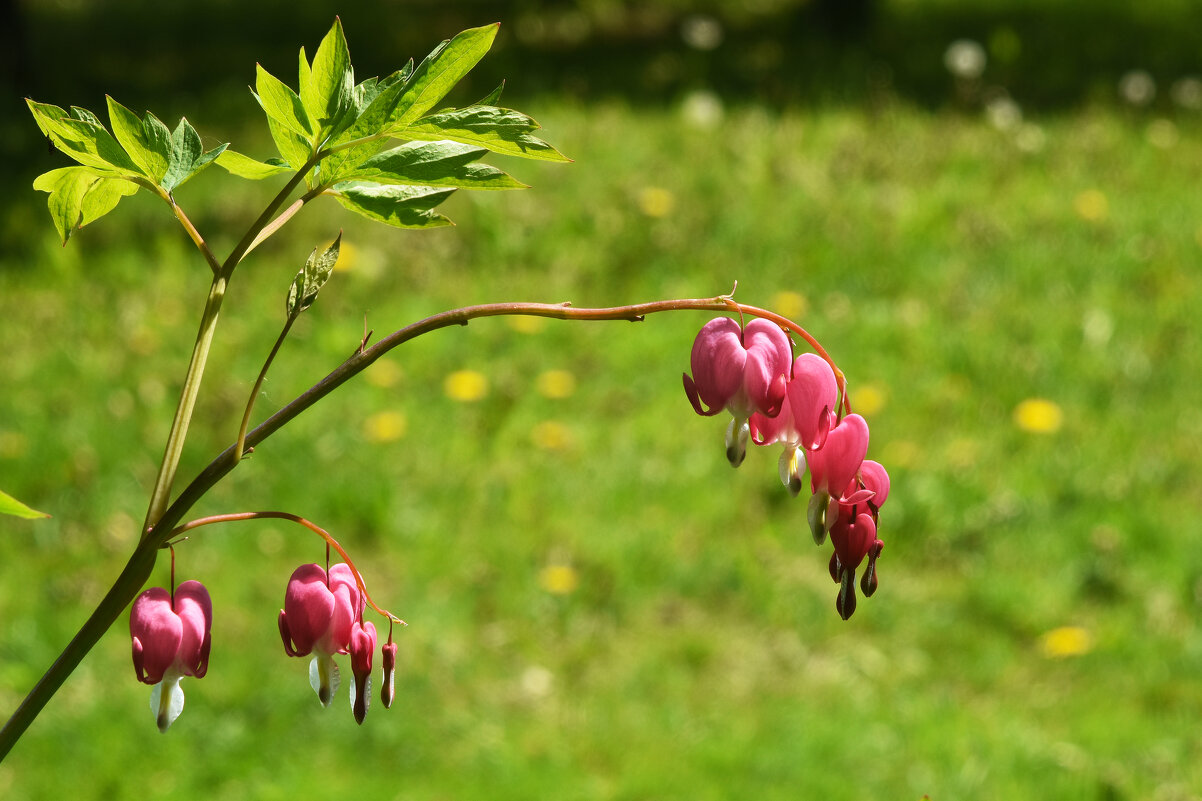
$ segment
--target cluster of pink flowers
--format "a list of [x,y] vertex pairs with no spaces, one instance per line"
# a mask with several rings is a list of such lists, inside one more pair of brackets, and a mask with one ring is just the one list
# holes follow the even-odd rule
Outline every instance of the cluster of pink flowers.
[[[322,704],[328,707],[340,683],[338,667],[333,658],[335,654],[350,654],[353,678],[349,695],[355,719],[362,724],[367,711],[371,690],[372,659],[378,641],[375,625],[362,619],[366,601],[358,586],[354,573],[348,565],[341,563],[331,567],[328,572],[317,564],[302,565],[293,572],[286,591],[284,607],[279,614],[278,623],[285,650],[289,656],[302,657],[313,654],[309,669],[310,683]],[[390,640],[382,650],[384,670],[381,700],[389,708],[393,700],[396,644]]]
[[759,317],[744,325],[723,316],[707,323],[696,336],[691,353],[692,376],[683,374],[685,392],[697,413],[709,417],[725,410],[733,416],[726,433],[726,455],[736,468],[744,460],[749,439],[758,445],[783,444],[779,465],[781,480],[793,495],[799,495],[808,464],[811,494],[806,516],[815,542],[823,545],[829,533],[834,550],[830,562],[830,575],[840,586],[835,606],[845,621],[856,609],[855,572],[867,561],[859,585],[865,596],[872,596],[878,584],[876,562],[884,545],[877,535],[878,513],[889,492],[889,476],[879,463],[866,459],[869,437],[867,422],[858,414],[840,415],[839,385],[832,367],[818,355],[805,352],[794,359],[792,342],[780,327]]
[[[296,568],[288,584],[278,623],[286,654],[298,657],[313,655],[310,665],[310,683],[322,704],[328,707],[341,682],[334,654],[349,654],[354,679],[349,693],[354,718],[361,724],[367,713],[371,691],[371,675],[377,636],[375,625],[362,619],[366,601],[351,567],[340,563],[327,570],[313,563]],[[165,588],[146,589],[133,603],[130,620],[134,668],[139,681],[152,685],[151,708],[160,731],[165,732],[183,710],[184,696],[179,684],[182,677],[203,677],[207,672],[211,642],[212,604],[208,591],[200,582],[190,579],[170,593]],[[380,699],[386,708],[393,704],[397,644],[390,639],[382,648],[383,676]]]

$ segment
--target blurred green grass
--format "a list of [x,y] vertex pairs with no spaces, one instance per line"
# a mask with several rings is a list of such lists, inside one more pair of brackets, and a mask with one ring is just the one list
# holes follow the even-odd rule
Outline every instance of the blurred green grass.
[[[494,300],[545,300],[597,306],[728,291],[755,305],[792,304],[846,372],[873,429],[870,455],[889,466],[894,486],[882,516],[881,590],[846,624],[837,617],[825,554],[810,543],[803,507],[777,484],[774,450],[754,452],[737,472],[721,456],[722,423],[693,416],[679,385],[701,314],[655,315],[641,324],[480,321],[411,342],[264,445],[194,512],[287,508],[330,528],[353,554],[379,600],[404,616],[396,705],[355,727],[344,697],[323,711],[307,686],[305,663],[283,657],[274,619],[291,569],[323,553],[310,534],[267,521],[204,530],[179,549],[180,577],[205,580],[216,606],[210,675],[185,684],[187,710],[166,738],[154,732],[144,687],[133,680],[124,620],[104,638],[0,768],[3,797],[291,797],[299,792],[422,799],[467,798],[1193,798],[1202,784],[1199,510],[1198,409],[1202,124],[1189,116],[1167,122],[1100,108],[1045,119],[1027,144],[973,116],[922,113],[901,105],[805,112],[734,108],[712,126],[689,121],[679,112],[559,103],[530,109],[576,165],[505,164],[532,192],[456,196],[446,210],[460,227],[415,234],[365,227],[332,205],[313,207],[239,269],[225,313],[182,474],[191,475],[234,436],[244,398],[279,328],[287,283],[313,247],[346,228],[347,262],[282,350],[258,407],[264,415],[331,370],[371,327],[379,334],[442,308]],[[142,515],[207,283],[207,271],[161,208],[140,196],[60,249],[37,194],[9,225],[28,227],[37,258],[0,266],[0,487],[56,517],[46,522],[0,521],[0,709],[14,709],[120,570]],[[213,169],[180,191],[180,201],[223,252],[269,190],[236,185]],[[1014,410],[1031,397],[1053,401],[1065,416],[1055,433],[1021,431]],[[489,393],[476,404],[449,399],[443,381],[457,369],[482,373]],[[537,393],[545,370],[571,372],[576,391],[564,399]],[[544,569],[569,565],[578,583],[564,595],[546,591]],[[1067,626],[1083,630],[1086,648],[1072,656],[1046,638]],[[404,431],[396,442],[376,441],[371,420],[382,412]],[[267,156],[255,139],[234,147]]]

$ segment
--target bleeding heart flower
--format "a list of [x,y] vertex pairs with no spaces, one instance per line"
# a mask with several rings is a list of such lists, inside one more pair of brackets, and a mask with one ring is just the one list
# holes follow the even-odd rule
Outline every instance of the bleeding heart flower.
[[189,676],[201,679],[207,672],[211,641],[212,603],[208,592],[200,582],[191,580],[183,583],[175,590],[174,597],[164,588],[152,588],[141,593],[132,605],[130,620],[133,663],[139,681],[152,685],[150,705],[160,731],[165,733],[182,711],[185,696],[179,686],[181,678]]
[[361,617],[364,603],[353,572],[348,565],[340,563],[331,567],[328,573],[317,564],[302,565],[295,570],[287,586],[284,607],[279,614],[278,623],[286,654],[300,657],[314,653],[310,666],[310,683],[323,705],[328,706],[340,683],[338,667],[332,658],[334,654],[347,653],[351,645],[352,627]]
[[699,415],[713,416],[727,409],[733,418],[726,435],[727,457],[737,467],[745,458],[749,416],[756,411],[770,418],[780,413],[792,356],[792,343],[780,327],[763,319],[753,319],[743,328],[731,318],[722,317],[709,321],[695,338],[690,360],[693,377],[683,373],[684,388],[693,407]]
[[761,446],[779,442],[785,445],[778,465],[781,480],[795,497],[802,487],[801,478],[806,466],[804,451],[822,448],[830,429],[834,425],[838,391],[834,371],[822,358],[812,353],[805,353],[797,357],[792,366],[792,374],[786,386],[786,393],[780,412],[773,418],[758,412],[751,415],[749,426],[752,440]]

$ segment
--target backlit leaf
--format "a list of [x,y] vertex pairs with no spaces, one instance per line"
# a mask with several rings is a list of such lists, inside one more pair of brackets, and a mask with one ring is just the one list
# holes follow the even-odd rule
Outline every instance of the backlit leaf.
[[44,518],[51,517],[47,514],[33,509],[22,503],[6,493],[0,490],[0,514],[11,515],[27,519]]
[[42,174],[35,180],[33,186],[36,190],[49,192],[48,207],[57,231],[64,245],[75,230],[101,217],[113,209],[122,197],[136,193],[139,187],[136,183],[122,178],[106,177],[87,167],[68,167],[58,169]]
[[397,134],[432,108],[470,71],[489,50],[495,37],[499,23],[463,31],[452,39],[441,44],[422,61],[406,83],[405,88],[393,112],[391,120],[391,130]]
[[58,149],[83,165],[123,175],[146,177],[146,173],[133,161],[115,138],[88,112],[77,110],[77,115],[73,116],[57,106],[38,103],[27,99],[27,103],[39,127]]
[[542,127],[535,121],[521,112],[489,106],[472,106],[461,109],[447,110],[424,117],[405,129],[404,136],[409,139],[428,140],[450,139],[479,146],[498,153],[532,159],[559,162],[571,161],[552,146],[530,133]]
[[267,116],[275,120],[286,128],[304,138],[311,139],[315,132],[313,123],[300,98],[295,91],[265,70],[262,66],[256,64],[256,86],[253,94]]
[[161,182],[161,186],[169,192],[181,185],[206,167],[227,148],[229,144],[223,144],[205,153],[198,133],[185,118],[181,118],[177,128],[171,133],[170,142],[171,149],[169,167]]
[[489,151],[482,148],[449,141],[432,142],[409,142],[373,156],[345,177],[381,184],[400,184],[455,187],[474,189],[510,189],[527,187],[502,171],[492,166],[475,162]]
[[270,159],[265,162],[261,162],[238,152],[227,149],[217,156],[214,162],[236,176],[252,180],[259,180],[293,171],[287,164],[278,159]]
[[114,136],[137,166],[156,183],[160,182],[168,169],[170,157],[170,134],[167,128],[148,112],[144,119],[139,119],[136,114],[110,97],[106,97],[110,122]]
[[304,107],[318,128],[329,131],[351,106],[354,87],[353,73],[346,41],[340,20],[336,18],[332,27],[320,44],[307,75],[305,71],[301,71],[300,97]]
[[400,228],[425,228],[451,225],[451,220],[431,210],[453,193],[455,189],[395,185],[385,186],[355,182],[349,182],[333,186],[335,197],[345,207],[363,216]]

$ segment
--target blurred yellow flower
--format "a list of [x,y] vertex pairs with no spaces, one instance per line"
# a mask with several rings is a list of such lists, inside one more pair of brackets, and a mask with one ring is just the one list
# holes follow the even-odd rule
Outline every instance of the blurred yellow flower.
[[537,447],[551,451],[559,451],[567,449],[571,445],[572,439],[570,430],[562,423],[548,420],[536,424],[531,431],[531,440]]
[[403,437],[407,430],[407,419],[404,414],[398,411],[383,411],[370,416],[363,423],[363,433],[366,439],[372,442],[381,443],[393,442]]
[[675,208],[675,196],[668,190],[658,187],[646,187],[639,193],[638,204],[640,209],[644,215],[654,218],[662,218],[668,216]]
[[383,359],[374,363],[364,374],[365,380],[371,385],[382,388],[389,388],[395,386],[401,377],[402,371],[398,364],[392,360]]
[[886,398],[883,391],[875,385],[869,384],[857,388],[851,391],[849,399],[854,410],[864,417],[869,417],[880,411],[884,407]]
[[579,581],[578,573],[573,567],[566,565],[548,565],[540,571],[538,578],[540,586],[547,592],[556,595],[568,595],[578,587]]
[[489,388],[488,380],[483,374],[472,370],[459,370],[448,375],[444,383],[445,394],[452,399],[461,402],[477,402],[487,395]]
[[1059,430],[1063,422],[1063,412],[1057,404],[1047,399],[1031,398],[1021,402],[1014,410],[1014,420],[1017,426],[1022,430],[1034,433],[1053,433]]
[[571,396],[575,390],[575,379],[573,374],[565,370],[546,370],[539,375],[536,381],[536,387],[539,394],[550,399],[563,399]]
[[511,329],[517,332],[527,334],[533,334],[540,333],[546,324],[544,318],[529,316],[515,315],[506,317],[507,322]]
[[336,272],[345,272],[353,270],[356,265],[358,258],[358,249],[352,244],[346,241],[342,241],[339,250],[339,255],[334,268]]
[[28,449],[28,440],[27,436],[19,432],[11,431],[0,431],[0,458],[18,458],[25,455]]
[[1107,218],[1109,209],[1107,196],[1098,189],[1089,189],[1078,194],[1074,201],[1074,208],[1079,217],[1089,222],[1099,222]]
[[797,321],[804,316],[808,308],[807,299],[800,292],[786,290],[778,292],[773,296],[770,308],[782,316]]
[[1084,655],[1092,650],[1094,642],[1092,634],[1084,628],[1076,626],[1066,626],[1056,628],[1044,633],[1040,638],[1039,643],[1040,650],[1047,658],[1065,658]]

